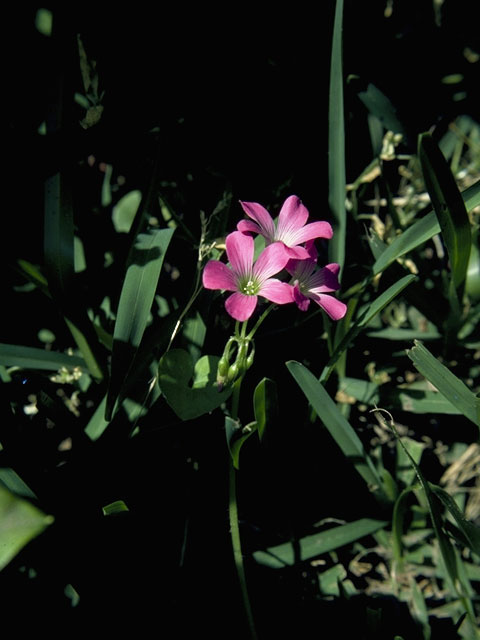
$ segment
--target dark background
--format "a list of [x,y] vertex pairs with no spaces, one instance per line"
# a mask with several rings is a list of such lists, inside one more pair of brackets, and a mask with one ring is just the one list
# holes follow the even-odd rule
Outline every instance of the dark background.
[[[8,9],[8,47],[3,64],[6,183],[4,194],[4,257],[8,265],[20,257],[42,263],[43,185],[45,178],[64,165],[84,166],[88,155],[113,166],[116,174],[126,176],[126,191],[148,185],[156,157],[174,203],[185,221],[197,230],[199,209],[210,213],[227,188],[236,198],[277,205],[289,193],[299,194],[315,219],[329,219],[327,174],[328,86],[334,1],[321,3],[320,11],[238,4],[193,8],[187,5],[146,8],[139,4],[93,6],[76,3],[56,9],[55,38],[45,38],[34,29],[35,7]],[[178,638],[189,632],[208,633],[210,637],[245,637],[231,555],[226,515],[227,473],[223,427],[207,418],[169,429],[173,416],[163,415],[167,428],[157,431],[152,424],[136,442],[113,435],[93,449],[83,442],[68,464],[57,468],[40,433],[33,434],[31,425],[22,425],[22,437],[3,459],[34,484],[45,510],[55,514],[56,526],[32,543],[0,576],[5,611],[11,611],[17,630],[46,623],[56,626],[65,615],[69,624],[116,632],[127,627]],[[391,99],[408,133],[404,150],[414,152],[418,134],[431,128],[439,135],[456,115],[466,113],[478,118],[478,63],[468,63],[463,53],[466,45],[479,52],[478,26],[467,4],[447,0],[441,8],[441,23],[436,23],[432,1],[395,1],[391,18],[384,18],[385,2],[349,2],[345,3],[344,72],[360,78],[346,86],[347,180],[355,177],[372,159],[365,109],[356,92],[371,81]],[[291,438],[291,429],[305,417],[295,409],[305,404],[298,391],[290,388],[278,433],[266,455],[253,446],[244,456],[249,475],[239,490],[239,505],[250,505],[241,522],[246,550],[304,535],[313,522],[327,516],[351,518],[379,515],[363,494],[353,495],[356,481],[343,459],[317,430],[305,430]],[[316,638],[326,619],[337,625],[337,632],[363,629],[365,601],[352,602],[348,611],[315,600],[315,575],[310,570],[273,573],[246,561],[259,627],[266,639],[282,632]],[[59,75],[64,71],[66,91],[81,91],[74,34],[81,33],[88,56],[96,60],[105,109],[99,124],[85,131],[77,124],[84,114],[75,106],[60,131],[47,137],[37,135],[38,126],[47,118]],[[287,358],[309,358],[309,334],[297,335],[295,344],[284,344],[280,354],[274,332],[265,338],[261,369],[274,377]],[[2,341],[31,345],[38,325],[24,319],[32,314],[6,295],[10,312]],[[75,174],[81,212],[97,197],[101,180],[83,182],[84,169]],[[401,634],[410,624],[397,603],[381,603],[393,630]],[[131,513],[109,519],[101,516],[100,506],[119,498],[126,500]],[[110,242],[104,226],[78,221],[93,246]],[[80,605],[72,610],[61,589],[70,581],[80,593]],[[463,73],[462,87],[442,84],[441,78],[450,73]],[[39,579],[29,581],[18,566],[35,566]],[[181,569],[179,563],[187,520],[188,540]],[[463,100],[452,99],[458,89],[467,92]],[[84,285],[94,293],[96,282],[92,279]],[[39,314],[54,314],[49,308],[38,307]],[[219,348],[222,335],[208,346]],[[233,208],[232,225],[241,213]],[[328,468],[317,463],[329,457]]]

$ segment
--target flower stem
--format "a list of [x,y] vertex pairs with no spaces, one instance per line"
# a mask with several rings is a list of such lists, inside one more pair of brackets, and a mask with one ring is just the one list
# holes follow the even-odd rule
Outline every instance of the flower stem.
[[[235,565],[240,586],[243,603],[252,640],[257,640],[257,635],[247,587],[245,570],[242,553],[238,514],[236,483],[236,477],[237,471],[234,466],[233,461],[231,456],[229,456],[229,515],[230,531]],[[238,413],[241,383],[242,383],[242,376],[234,384],[232,399],[231,416],[235,421],[238,417]]]
[[247,337],[250,339],[252,339],[255,333],[258,329],[261,324],[265,319],[275,305],[271,303],[259,318],[253,328],[249,333]]

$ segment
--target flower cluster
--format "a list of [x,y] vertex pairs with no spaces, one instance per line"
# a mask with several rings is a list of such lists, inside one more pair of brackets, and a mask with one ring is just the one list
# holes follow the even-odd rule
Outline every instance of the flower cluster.
[[[240,203],[248,218],[239,222],[236,230],[226,237],[226,252],[229,265],[217,260],[209,260],[203,272],[203,286],[208,289],[218,289],[232,292],[225,302],[226,311],[237,321],[247,321],[254,312],[260,296],[276,304],[296,303],[300,310],[306,311],[312,299],[334,320],[340,320],[346,313],[346,305],[335,297],[328,294],[339,289],[338,275],[339,264],[329,264],[322,268],[317,268],[317,252],[313,241],[318,238],[330,239],[333,234],[331,226],[328,222],[322,221],[307,224],[308,211],[299,198],[293,195],[285,199],[276,223],[265,208],[258,203],[246,202]],[[264,237],[267,246],[254,261],[254,233]],[[276,277],[284,271],[291,276],[289,283]]]

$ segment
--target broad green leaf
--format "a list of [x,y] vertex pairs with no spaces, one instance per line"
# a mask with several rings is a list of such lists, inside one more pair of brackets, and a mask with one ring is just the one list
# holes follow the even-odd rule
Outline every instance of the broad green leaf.
[[342,270],[344,264],[345,254],[346,226],[346,209],[345,205],[346,193],[345,144],[344,118],[343,79],[342,45],[343,0],[336,0],[330,70],[329,101],[328,170],[329,182],[329,205],[332,217],[334,233],[329,243],[329,260],[339,264]]
[[112,353],[111,376],[107,399],[106,414],[106,420],[111,419],[115,404],[125,382],[129,375],[132,364],[141,342],[148,321],[158,282],[165,254],[173,233],[172,229],[161,229],[137,235],[130,257],[129,264],[121,292],[114,330],[114,341]]
[[294,361],[288,361],[286,366],[302,390],[314,410],[346,457],[352,462],[358,472],[369,486],[371,491],[375,491],[380,498],[384,498],[382,488],[382,481],[374,465],[365,450],[361,441],[354,430],[338,408],[318,379],[303,365]]
[[426,186],[439,223],[448,254],[453,282],[461,301],[460,289],[464,282],[470,253],[471,241],[471,228],[464,202],[448,165],[442,153],[430,133],[424,133],[419,138],[418,153]]
[[159,364],[158,375],[158,382],[161,390],[167,402],[181,420],[189,420],[211,412],[225,402],[232,392],[232,386],[220,391],[216,382],[217,367],[219,358],[215,356],[204,355],[194,365],[189,353],[181,349],[172,349],[162,356]]
[[412,274],[405,276],[392,285],[370,304],[359,310],[357,318],[353,324],[336,347],[323,371],[320,379],[323,381],[327,379],[340,356],[347,348],[354,339],[373,318],[380,312],[410,284],[416,277]]
[[415,345],[413,348],[407,351],[407,355],[412,361],[416,369],[428,380],[434,385],[442,395],[464,415],[476,425],[480,426],[479,414],[480,408],[480,401],[465,384],[444,365],[437,360],[426,348],[423,344],[418,341],[414,341]]
[[71,369],[75,367],[80,367],[85,368],[85,361],[80,357],[58,352],[49,351],[39,348],[5,344],[0,344],[0,364],[8,366],[13,366],[28,369],[35,369],[55,371],[63,367]]
[[[331,528],[327,530],[302,538],[294,543],[290,542],[254,552],[253,557],[260,564],[273,568],[283,568],[287,566],[293,566],[297,561],[302,562],[344,546],[371,534],[386,526],[388,522],[364,518],[353,522]],[[297,556],[296,549],[300,550]]]
[[0,485],[0,570],[4,568],[18,553],[23,547],[53,522],[53,517],[45,514],[28,501],[15,495]]

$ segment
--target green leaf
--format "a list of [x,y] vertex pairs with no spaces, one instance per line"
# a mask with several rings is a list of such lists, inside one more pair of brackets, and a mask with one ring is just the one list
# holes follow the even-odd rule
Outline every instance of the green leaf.
[[6,344],[2,343],[0,346],[0,364],[28,369],[35,369],[56,371],[63,367],[71,369],[75,367],[80,367],[85,368],[85,361],[80,357],[58,352],[47,351],[45,349]]
[[464,202],[445,158],[430,134],[426,132],[419,137],[418,153],[426,185],[438,220],[448,253],[453,281],[460,301],[462,297],[461,288],[464,283],[469,259],[471,243],[471,228]]
[[415,345],[413,348],[407,351],[407,355],[412,361],[416,369],[428,380],[434,385],[442,395],[464,415],[476,425],[480,427],[480,401],[465,384],[444,365],[437,360],[426,348],[423,344],[418,341],[414,341]]
[[133,190],[123,196],[112,209],[112,221],[116,231],[123,233],[128,233],[131,228],[142,199],[142,193],[138,190]]
[[258,430],[259,438],[262,439],[266,428],[268,424],[274,422],[275,418],[278,413],[278,401],[276,383],[272,380],[264,377],[256,387],[254,393],[254,412],[256,425]]
[[[260,564],[273,568],[283,568],[287,566],[293,566],[297,561],[302,562],[344,546],[373,533],[386,526],[388,522],[364,518],[353,522],[342,525],[302,538],[296,543],[290,542],[254,552],[253,557]],[[295,552],[298,547],[298,554]]]
[[173,233],[172,229],[161,229],[137,235],[130,257],[128,268],[121,292],[114,330],[114,341],[112,353],[111,376],[107,399],[106,414],[106,420],[111,419],[115,404],[129,375],[131,367],[141,342],[149,317],[157,286],[165,254]]
[[122,513],[128,512],[129,510],[126,504],[123,500],[118,500],[103,507],[102,510],[103,514],[107,516],[116,515]]
[[91,417],[85,429],[86,435],[93,441],[97,440],[103,433],[110,423],[105,419],[105,414],[106,402],[107,398],[105,396],[98,406],[94,413]]
[[342,40],[343,0],[337,0],[336,3],[333,33],[330,72],[329,103],[328,168],[329,184],[329,205],[333,221],[334,234],[329,243],[329,260],[338,264],[343,268],[345,256],[346,224],[346,209],[345,205],[346,193],[345,144],[344,119],[343,81]]
[[377,471],[365,450],[361,441],[354,430],[338,408],[318,379],[303,365],[294,361],[288,361],[286,366],[300,387],[316,413],[347,458],[352,462],[358,472],[369,486],[370,490],[375,491],[383,500],[382,481]]
[[443,504],[453,516],[470,549],[480,557],[480,528],[467,520],[455,501],[451,495],[447,493],[444,489],[436,485],[429,483],[430,488],[434,494],[438,497]]
[[0,485],[0,570],[4,568],[26,544],[41,533],[49,525],[54,521],[53,517],[45,514],[29,502],[16,496]]
[[199,359],[195,366],[189,353],[181,349],[172,349],[162,356],[159,364],[158,375],[158,382],[161,390],[167,402],[181,420],[190,420],[210,412],[225,402],[232,392],[232,386],[220,391],[216,382],[216,376],[219,357],[206,355]]

